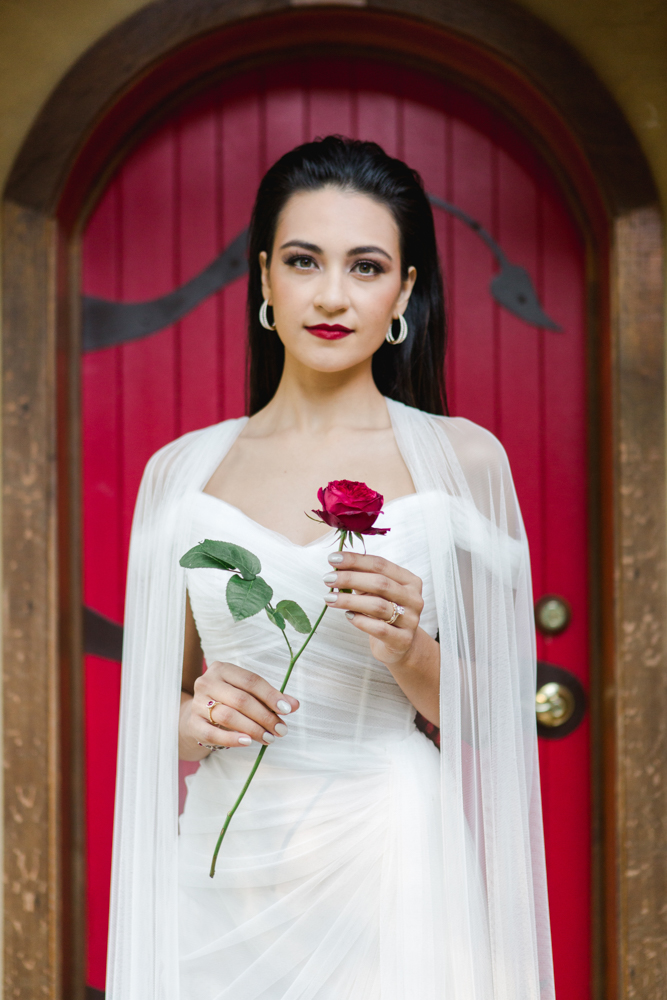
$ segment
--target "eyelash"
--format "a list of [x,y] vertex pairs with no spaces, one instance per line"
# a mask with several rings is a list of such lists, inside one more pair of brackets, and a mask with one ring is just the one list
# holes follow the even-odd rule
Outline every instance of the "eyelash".
[[[285,262],[289,266],[297,267],[298,262],[302,262],[315,263],[313,258],[306,255],[295,255],[288,258]],[[381,264],[370,260],[360,260],[355,263],[354,267],[356,268],[363,264],[374,268],[371,273],[378,274],[384,273],[384,269]],[[369,272],[364,272],[362,276],[369,276]],[[303,270],[310,270],[310,267],[302,267]]]

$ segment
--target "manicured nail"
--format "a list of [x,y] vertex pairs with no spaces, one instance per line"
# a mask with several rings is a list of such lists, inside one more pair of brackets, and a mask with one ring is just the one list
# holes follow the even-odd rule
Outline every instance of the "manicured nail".
[[324,601],[328,604],[332,604],[336,602],[338,597],[337,593],[330,592],[324,596]]
[[328,584],[334,584],[337,579],[337,572],[334,571],[327,574],[323,577],[324,582]]
[[279,723],[275,725],[275,731],[278,736],[282,737],[286,735],[288,731],[288,727],[283,723]]
[[269,744],[274,742],[275,738],[272,734],[268,732],[264,732],[263,737],[264,741]]
[[336,565],[341,563],[344,557],[342,553],[338,552],[333,552],[328,557],[328,561],[332,564]]
[[283,700],[279,700],[277,703],[277,710],[282,714],[287,714],[291,713],[292,709],[290,704]]
[[355,615],[355,613],[350,611],[346,611],[348,612],[345,612],[345,617],[349,620],[350,620],[354,619]]
[[247,746],[251,745],[252,741],[251,736],[243,735],[238,738],[238,743],[242,745]]

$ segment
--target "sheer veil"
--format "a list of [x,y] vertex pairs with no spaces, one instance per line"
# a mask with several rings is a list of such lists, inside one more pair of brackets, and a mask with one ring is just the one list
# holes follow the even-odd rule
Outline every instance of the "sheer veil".
[[[428,524],[441,649],[441,774],[443,883],[441,887],[447,961],[439,995],[445,1000],[554,1000],[544,858],[534,704],[536,660],[528,547],[505,452],[493,435],[462,418],[435,417],[387,399],[397,442],[418,491],[434,493]],[[178,754],[177,737],[185,605],[185,577],[177,562],[191,542],[181,503],[188,491],[202,489],[246,423],[244,417],[186,435],[160,450],[147,465],[137,503],[131,539],[126,607],[107,989],[107,1000],[178,1000]],[[416,901],[393,914],[407,944],[413,937]],[[413,983],[400,983],[400,958],[390,958],[397,979],[392,993],[399,1000],[420,996]],[[423,863],[416,844],[411,864]]]

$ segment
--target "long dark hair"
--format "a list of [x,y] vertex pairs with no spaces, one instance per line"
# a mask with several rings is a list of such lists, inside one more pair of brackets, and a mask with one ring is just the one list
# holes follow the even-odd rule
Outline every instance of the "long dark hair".
[[279,159],[266,173],[259,187],[250,225],[249,246],[247,395],[250,415],[254,414],[268,403],[277,390],[284,364],[284,349],[279,337],[263,328],[259,320],[259,311],[263,300],[259,254],[264,251],[271,256],[279,215],[290,197],[298,191],[318,190],[328,185],[368,195],[387,206],[393,214],[399,230],[402,274],[405,280],[410,265],[417,269],[417,278],[405,314],[410,331],[403,345],[393,346],[385,342],[375,353],[372,364],[373,376],[378,389],[386,396],[432,413],[447,413],[444,367],[446,344],[446,324],[443,286],[432,213],[420,176],[402,161],[388,156],[377,143],[331,135],[295,148]]

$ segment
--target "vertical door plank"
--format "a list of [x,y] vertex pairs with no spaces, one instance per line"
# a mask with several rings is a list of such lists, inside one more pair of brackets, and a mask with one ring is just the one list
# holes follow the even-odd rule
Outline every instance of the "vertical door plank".
[[[447,258],[451,332],[451,360],[450,371],[455,409],[452,413],[463,415],[497,433],[496,335],[497,309],[488,292],[489,283],[494,273],[494,261],[490,252],[470,228],[457,219],[451,223],[451,251]],[[489,231],[493,230],[493,197],[494,193],[493,150],[489,137],[455,115],[451,125],[451,200]]]
[[[425,93],[426,88],[419,77],[410,77],[402,103],[401,142],[402,146],[399,155],[406,158],[409,165],[420,173],[427,192],[446,200],[449,196],[449,143],[450,121],[440,108],[432,105],[442,97],[443,88],[436,83]],[[436,236],[443,273],[449,325],[450,348],[454,305],[450,289],[451,259],[451,218],[443,211],[436,208],[433,212]],[[455,404],[451,396],[451,377],[448,378],[448,393],[450,408]],[[451,368],[447,374],[451,376]]]
[[[174,183],[175,149],[173,126],[169,125],[150,138],[130,157],[122,172],[123,278],[123,300],[128,301],[147,300],[166,293],[174,287],[178,271],[174,255]],[[135,498],[146,461],[160,447],[178,434],[179,425],[177,409],[175,331],[171,327],[144,339],[126,344],[123,350],[123,435],[124,440],[123,523],[124,548],[127,553]]]
[[[122,620],[124,585],[119,492],[122,455],[120,361],[121,347],[86,354],[82,366],[84,562],[84,600],[86,605],[117,621]],[[113,819],[113,797],[120,689],[120,665],[88,655],[85,659],[84,711],[85,715],[86,847],[87,982],[98,989],[104,989]],[[122,247],[120,243],[120,193],[117,179],[110,185],[87,230],[82,261],[83,292],[116,300],[120,291]]]
[[297,63],[286,66],[278,66],[266,71],[265,90],[266,161],[268,166],[275,163],[282,155],[307,140],[307,97],[304,87],[304,71],[301,64]]
[[401,126],[400,69],[382,64],[368,65],[362,63],[357,66],[354,76],[357,108],[356,137],[363,140],[377,142],[389,156],[397,156],[399,148],[402,143]]
[[[497,430],[507,450],[515,477],[531,549],[531,560],[535,581],[540,584],[543,570],[542,465],[544,457],[542,431],[542,350],[544,333],[503,309],[499,311],[500,346],[498,371],[499,401],[499,418]],[[497,217],[497,238],[510,260],[526,268],[539,292],[538,273],[537,188],[531,173],[517,157],[500,148],[496,153]]]
[[[309,90],[309,116],[308,125],[311,138],[321,137],[330,134],[340,134],[353,137],[357,132],[356,113],[356,102],[352,95],[354,64],[346,60],[317,59],[310,62],[306,67]],[[330,88],[322,83],[328,80],[332,81]]]
[[[222,232],[224,244],[228,245],[248,225],[258,185],[267,166],[265,122],[259,75],[253,75],[242,91],[228,90],[226,103],[220,108],[222,147]],[[223,337],[221,381],[221,418],[237,417],[245,413],[245,394],[244,390],[246,323],[245,315],[247,282],[244,278],[227,287],[221,294],[221,314]],[[268,330],[266,336],[276,336]]]
[[[219,225],[218,182],[219,137],[214,102],[209,97],[183,114],[175,124],[176,160],[176,174],[174,192],[174,209],[177,219],[175,242],[177,268],[174,277],[174,285],[183,284],[207,267],[223,249]],[[176,373],[180,410],[178,417],[179,430],[183,433],[218,421],[218,309],[215,297],[209,297],[178,323],[176,347],[178,351]]]
[[[545,334],[543,393],[545,460],[543,482],[544,591],[564,595],[572,604],[572,625],[560,636],[540,642],[545,660],[565,665],[588,686],[587,532],[586,528],[587,470],[585,429],[585,301],[583,249],[548,178],[541,179],[540,190],[544,256],[541,281],[545,309],[563,328],[563,334]],[[543,744],[541,753],[547,857],[549,869],[557,994],[577,1000],[587,1000],[589,995],[590,905],[590,845],[581,832],[591,828],[589,769],[581,766],[588,756],[590,728],[588,718],[565,740]]]

